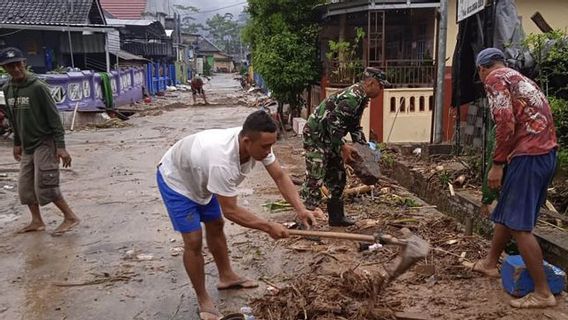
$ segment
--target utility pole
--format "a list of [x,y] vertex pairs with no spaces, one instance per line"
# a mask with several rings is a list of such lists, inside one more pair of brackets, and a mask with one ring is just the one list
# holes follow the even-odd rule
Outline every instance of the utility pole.
[[443,128],[444,96],[445,61],[446,59],[447,32],[448,22],[448,0],[440,0],[440,4],[438,24],[438,43],[436,63],[437,67],[437,78],[435,96],[434,121],[434,132],[433,143],[438,144],[443,142]]

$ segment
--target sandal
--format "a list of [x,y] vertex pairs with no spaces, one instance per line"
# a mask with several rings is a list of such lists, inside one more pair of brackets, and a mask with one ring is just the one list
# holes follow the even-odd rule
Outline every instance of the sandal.
[[255,281],[247,278],[243,278],[239,280],[225,285],[218,285],[217,288],[219,290],[242,289],[248,289],[255,288],[259,287],[259,284]]
[[201,320],[219,320],[223,318],[223,315],[218,311],[214,309],[199,309],[198,313]]
[[500,274],[498,268],[494,268],[488,269],[483,266],[483,264],[484,260],[478,260],[478,261],[472,264],[471,267],[471,271],[477,272],[491,278],[500,278]]
[[525,296],[521,298],[512,300],[510,301],[510,305],[515,308],[527,309],[530,308],[545,308],[552,307],[556,306],[557,302],[555,296],[551,295],[545,298],[541,297],[534,293],[530,293]]

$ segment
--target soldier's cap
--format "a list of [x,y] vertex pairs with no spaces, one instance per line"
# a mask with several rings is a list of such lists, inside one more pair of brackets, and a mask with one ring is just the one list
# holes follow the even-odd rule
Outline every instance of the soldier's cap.
[[481,51],[480,51],[478,55],[477,54],[476,65],[477,67],[491,64],[494,61],[504,61],[505,57],[504,53],[500,50],[496,48],[487,48]]
[[371,77],[379,81],[383,86],[384,87],[391,87],[391,83],[386,79],[386,77],[385,73],[381,70],[377,68],[371,67],[366,67],[364,73],[364,78],[368,78]]
[[15,62],[25,61],[26,59],[22,52],[18,49],[13,47],[7,47],[9,48],[2,49],[0,52],[0,66],[2,66]]

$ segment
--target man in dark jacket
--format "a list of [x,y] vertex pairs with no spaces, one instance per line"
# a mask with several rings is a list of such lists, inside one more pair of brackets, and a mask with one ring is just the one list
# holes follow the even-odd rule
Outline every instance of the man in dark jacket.
[[20,162],[20,170],[18,186],[18,191],[21,203],[29,207],[32,217],[31,223],[19,232],[45,231],[45,225],[40,214],[40,207],[53,202],[62,212],[64,216],[64,222],[54,230],[53,235],[60,235],[70,230],[79,223],[79,220],[62,196],[59,187],[59,158],[65,168],[71,166],[71,157],[65,148],[64,136],[65,132],[54,101],[46,84],[33,74],[26,71],[25,58],[20,50],[16,48],[7,48],[0,51],[0,65],[11,77],[9,82],[2,88],[6,102],[5,111],[14,130],[14,141],[13,154],[15,159]]

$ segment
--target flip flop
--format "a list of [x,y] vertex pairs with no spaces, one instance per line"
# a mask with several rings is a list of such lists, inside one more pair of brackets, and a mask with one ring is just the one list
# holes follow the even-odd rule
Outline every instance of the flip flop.
[[17,234],[21,234],[33,232],[38,232],[45,231],[45,226],[41,226],[36,228],[33,228],[29,226],[27,226],[21,229],[16,232]]
[[478,261],[472,264],[471,267],[471,271],[477,272],[491,278],[500,278],[500,274],[498,269],[496,268],[491,269],[487,269],[482,266],[483,260],[478,260]]
[[259,287],[259,284],[253,280],[246,278],[244,278],[237,281],[224,286],[219,286],[218,284],[217,289],[220,290],[241,289],[248,289],[255,288]]
[[218,311],[214,309],[199,309],[198,313],[201,320],[221,320],[223,317],[223,315]]
[[521,298],[512,300],[510,301],[510,305],[515,308],[525,309],[534,308],[543,308],[554,307],[557,303],[556,299],[553,294],[546,298],[540,297],[534,293],[530,293],[525,296]]
[[51,235],[55,237],[63,235],[65,233],[70,231],[75,227],[80,224],[80,221],[75,221],[75,222],[66,228],[67,229],[52,232]]

